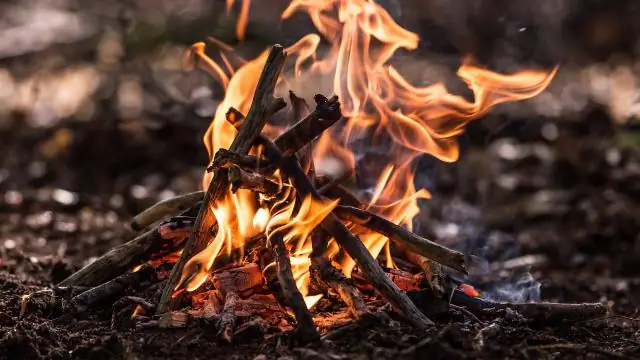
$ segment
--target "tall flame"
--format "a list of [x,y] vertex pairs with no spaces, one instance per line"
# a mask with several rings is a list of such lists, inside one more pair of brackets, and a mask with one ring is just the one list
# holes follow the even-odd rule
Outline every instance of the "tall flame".
[[[290,70],[285,73],[279,84],[297,91],[299,96],[308,96],[309,84],[330,84],[331,90],[339,96],[346,121],[326,131],[314,144],[314,160],[317,172],[334,173],[351,171],[368,152],[377,151],[385,155],[376,157],[387,162],[374,173],[358,174],[367,178],[380,173],[373,189],[360,189],[362,194],[370,193],[367,208],[395,223],[411,228],[413,219],[418,212],[418,200],[430,197],[427,189],[415,189],[413,159],[423,154],[429,154],[443,161],[456,161],[460,153],[455,138],[462,133],[466,124],[485,115],[498,104],[531,98],[544,90],[556,74],[557,67],[548,72],[532,70],[506,75],[496,73],[465,62],[456,72],[474,94],[472,101],[450,93],[441,82],[423,87],[413,85],[389,62],[398,49],[415,50],[419,42],[418,35],[401,27],[383,8],[372,0],[293,0],[281,16],[285,20],[297,12],[307,13],[320,34],[308,34],[287,49]],[[304,198],[298,210],[294,212],[295,192],[290,186],[272,208],[256,207],[256,198],[248,192],[230,193],[213,208],[219,227],[217,235],[205,250],[191,259],[183,276],[183,282],[189,276],[187,289],[197,288],[206,278],[214,259],[222,249],[240,246],[249,233],[266,230],[269,236],[281,232],[292,251],[292,261],[300,290],[307,295],[309,255],[311,248],[309,234],[336,205],[337,201],[326,203]],[[238,131],[226,121],[225,114],[231,106],[246,114],[267,56],[266,50],[255,59],[243,63],[235,72],[227,58],[232,48],[213,39],[220,48],[222,66],[207,57],[202,43],[194,44],[188,59],[201,59],[202,67],[218,80],[225,90],[225,95],[204,137],[204,143],[211,158],[220,148],[228,148]],[[383,236],[351,226],[375,257],[388,245],[388,240]],[[338,257],[338,246],[332,240],[329,255],[338,258],[343,271],[348,277],[356,263],[347,256]],[[237,38],[244,38],[250,0],[243,0],[237,26]],[[203,179],[203,187],[208,187],[212,177],[207,173]],[[356,143],[365,144],[366,151],[356,150]],[[322,37],[329,45],[329,49],[321,49]],[[277,133],[279,129],[272,127],[265,131],[269,134]],[[227,0],[229,10],[235,0]],[[194,276],[196,264],[200,270]]]

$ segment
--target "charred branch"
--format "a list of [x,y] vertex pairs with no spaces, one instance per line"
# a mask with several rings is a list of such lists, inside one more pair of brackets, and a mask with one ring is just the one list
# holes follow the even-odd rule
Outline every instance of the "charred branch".
[[258,173],[251,171],[242,169],[239,165],[232,165],[228,171],[228,178],[231,188],[234,193],[239,189],[245,189],[264,194],[269,197],[276,195],[281,190],[282,186],[277,183]]
[[303,297],[296,285],[291,266],[289,254],[284,244],[280,234],[276,234],[269,239],[270,245],[277,267],[277,274],[278,280],[289,305],[293,311],[297,322],[296,333],[300,341],[306,343],[319,339],[319,335],[316,328],[311,314],[306,305]]
[[219,149],[215,154],[213,162],[207,169],[208,172],[214,171],[215,169],[228,168],[233,165],[238,165],[244,168],[253,170],[260,173],[266,173],[274,171],[274,166],[259,158],[254,156],[235,153],[225,149]]
[[[286,58],[286,53],[281,45],[274,45],[269,54],[257,85],[250,109],[230,147],[230,151],[240,154],[247,154],[262,130],[267,121],[268,109],[274,108],[274,103],[281,103],[277,106],[284,106],[284,100],[274,98],[273,92]],[[199,213],[196,219],[192,234],[186,244],[179,260],[175,265],[164,289],[157,308],[158,314],[170,310],[173,291],[175,290],[185,265],[190,258],[204,249],[207,245],[210,238],[210,232],[215,223],[215,218],[211,213],[211,208],[222,196],[228,188],[227,176],[226,171],[220,170],[215,172],[206,193]]]
[[187,238],[193,225],[193,218],[185,217],[176,217],[162,224],[157,228],[150,230],[126,243],[119,245],[59,283],[58,286],[95,286],[103,283],[146,261],[162,257],[178,250]]
[[362,226],[386,236],[391,240],[402,244],[406,246],[412,251],[432,260],[461,272],[466,273],[465,261],[463,254],[421,237],[414,233],[394,223],[368,211],[359,209],[354,207],[339,205],[334,209],[334,213],[342,220],[354,223]]
[[574,304],[543,302],[533,303],[509,303],[495,302],[476,297],[472,297],[457,289],[455,289],[451,298],[451,303],[465,307],[472,312],[480,316],[488,312],[509,309],[515,310],[528,319],[539,322],[548,323],[553,323],[566,320],[581,320],[599,317],[607,314],[607,308],[604,304],[598,303],[582,303]]
[[274,142],[282,152],[285,157],[295,154],[306,145],[310,143],[327,129],[338,121],[342,116],[340,108],[340,104],[336,95],[328,99],[324,95],[317,94],[314,98],[316,105],[316,109],[274,140]]
[[145,281],[155,281],[155,270],[153,267],[145,266],[138,271],[124,274],[105,283],[90,289],[76,296],[72,299],[72,303],[77,312],[85,311],[89,307],[121,292],[133,285],[141,283]]

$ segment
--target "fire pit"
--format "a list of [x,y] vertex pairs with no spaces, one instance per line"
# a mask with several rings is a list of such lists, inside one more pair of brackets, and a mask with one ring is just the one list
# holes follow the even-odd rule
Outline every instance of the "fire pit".
[[[481,118],[500,104],[530,99],[542,93],[555,77],[558,68],[499,74],[466,60],[456,72],[472,93],[472,100],[449,92],[442,83],[418,87],[392,61],[397,51],[415,51],[419,40],[416,34],[398,25],[383,7],[370,0],[292,1],[282,15],[284,20],[299,12],[308,14],[320,35],[310,33],[289,47],[274,45],[251,60],[242,59],[231,46],[213,38],[209,39],[220,54],[207,54],[204,42],[194,43],[185,55],[185,67],[205,71],[226,90],[203,139],[210,161],[204,167],[202,190],[183,194],[161,201],[138,214],[128,223],[137,236],[111,249],[52,287],[21,296],[18,317],[28,316],[34,304],[43,300],[57,304],[50,317],[55,327],[89,317],[97,309],[109,311],[111,328],[135,332],[171,333],[172,329],[195,329],[190,334],[212,333],[216,346],[242,347],[246,342],[277,339],[277,345],[295,349],[301,358],[327,358],[316,349],[354,332],[383,328],[371,335],[392,343],[384,334],[387,328],[400,333],[406,329],[424,336],[396,355],[414,356],[422,348],[459,337],[456,325],[438,326],[457,317],[477,330],[470,344],[463,345],[477,352],[486,350],[486,342],[511,324],[537,328],[583,322],[607,316],[608,305],[594,302],[569,303],[501,300],[474,286],[475,257],[453,241],[445,243],[415,227],[431,194],[417,185],[419,159],[429,156],[445,163],[459,160],[458,138],[470,122]],[[502,269],[528,267],[549,259],[529,257],[503,264]],[[238,39],[244,38],[249,0],[245,0],[235,28]],[[574,351],[588,350],[606,356],[618,354],[581,345],[561,344]],[[444,344],[447,355],[457,351]],[[529,351],[555,350],[535,347]]]
[[[293,338],[303,344],[321,339],[311,310],[317,301],[333,293],[346,305],[352,318],[365,322],[380,317],[378,304],[386,304],[399,318],[424,331],[435,325],[425,314],[435,314],[451,305],[474,312],[512,310],[534,320],[578,319],[604,315],[607,309],[601,304],[499,303],[487,301],[470,285],[454,281],[447,272],[467,273],[464,254],[415,234],[410,225],[418,210],[417,199],[429,197],[426,189],[415,190],[412,160],[424,152],[447,162],[458,158],[455,138],[469,121],[480,117],[499,103],[529,98],[543,91],[556,72],[531,71],[505,76],[465,63],[458,72],[474,93],[474,102],[449,94],[442,86],[412,87],[388,61],[398,48],[415,49],[418,39],[414,34],[398,26],[380,6],[368,1],[335,1],[323,6],[294,1],[282,16],[286,18],[294,11],[306,11],[333,47],[325,59],[317,59],[319,37],[312,34],[286,49],[278,45],[241,67],[232,77],[205,54],[204,43],[195,44],[187,56],[188,63],[203,66],[228,89],[204,140],[212,159],[204,178],[205,191],[190,193],[157,204],[132,219],[133,230],[151,229],[131,241],[116,248],[60,283],[59,287],[89,287],[71,299],[71,310],[57,321],[62,321],[131,286],[145,281],[158,285],[159,299],[125,297],[114,304],[114,324],[123,313],[118,309],[127,304],[136,305],[133,315],[138,327],[186,327],[194,318],[211,322],[222,341],[233,342],[234,335],[249,328],[266,332],[270,326],[283,331],[294,327]],[[289,81],[299,85],[313,76],[333,76],[336,95],[329,98],[317,93],[313,110],[289,88],[289,104],[273,94],[277,87],[288,88]],[[382,172],[354,168],[353,159],[368,151],[366,147],[385,149],[385,154],[371,164]],[[288,61],[295,77],[289,80],[283,70]],[[378,179],[370,190],[362,187],[378,174]],[[335,6],[340,22],[326,12]],[[384,268],[378,260],[384,254]]]

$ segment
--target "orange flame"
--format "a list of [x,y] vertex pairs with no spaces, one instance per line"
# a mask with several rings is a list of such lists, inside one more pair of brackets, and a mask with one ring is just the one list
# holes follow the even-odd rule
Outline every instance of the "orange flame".
[[294,217],[293,214],[295,207],[295,201],[290,201],[284,208],[279,211],[272,217],[267,226],[267,238],[270,240],[275,234],[283,234],[283,240],[287,246],[294,250],[290,257],[294,279],[299,290],[304,297],[308,308],[310,308],[323,296],[308,296],[310,275],[309,270],[311,263],[309,258],[312,248],[310,237],[311,233],[337,205],[340,200],[336,200],[327,202],[314,200],[311,196],[306,196]]
[[[413,160],[423,154],[429,154],[441,160],[451,162],[457,160],[459,151],[455,137],[462,133],[466,124],[485,115],[497,104],[531,98],[544,90],[556,74],[557,67],[549,71],[528,70],[508,75],[499,74],[465,62],[456,72],[474,94],[472,101],[448,92],[443,84],[438,83],[423,87],[413,85],[389,62],[398,49],[416,50],[419,40],[418,35],[403,28],[380,6],[372,0],[293,0],[281,16],[285,19],[300,11],[307,13],[320,34],[308,34],[287,49],[290,71],[285,71],[279,84],[298,92],[298,96],[310,96],[309,88],[319,92],[333,92],[340,97],[345,122],[326,131],[314,144],[314,160],[317,172],[340,174],[352,170],[365,154],[353,150],[354,141],[364,141],[370,149],[382,149],[385,156],[379,159],[388,162],[372,189],[360,189],[362,193],[368,193],[368,209],[396,223],[411,228],[413,219],[419,210],[418,199],[430,198],[427,189],[415,189]],[[320,202],[305,198],[294,216],[295,190],[287,186],[269,208],[255,206],[261,199],[248,192],[230,193],[212,209],[218,223],[218,233],[206,249],[192,258],[185,268],[181,284],[186,283],[187,290],[194,290],[208,278],[213,262],[223,248],[241,247],[249,233],[266,231],[269,237],[281,232],[286,243],[293,251],[291,259],[298,286],[304,295],[308,294],[308,270],[311,245],[308,235],[336,205],[338,201]],[[204,137],[204,142],[211,159],[218,149],[229,147],[238,131],[224,118],[228,108],[233,107],[246,114],[267,56],[266,51],[234,70],[221,51],[222,67],[207,57],[202,42],[192,46],[189,59],[200,59],[199,64],[216,78],[225,90],[225,95]],[[352,225],[351,230],[358,234],[368,249],[376,257],[384,248],[389,253],[388,239],[381,235],[365,231]],[[236,30],[238,39],[244,38],[250,0],[243,0]],[[348,277],[356,263],[347,256],[342,256],[339,261],[343,271]],[[338,246],[331,240],[328,254],[338,259]],[[273,135],[282,130],[275,127],[267,127],[264,134]],[[211,174],[205,174],[202,185],[206,188],[211,180]],[[222,50],[231,51],[230,47],[213,39]],[[328,42],[329,48],[323,52],[321,35]],[[233,6],[235,0],[227,0],[228,10]],[[281,184],[287,181],[276,174]],[[373,174],[358,174],[368,178]],[[388,255],[389,266],[394,266]]]
[[[236,25],[236,38],[239,40],[244,40],[245,38],[248,21],[250,6],[250,0],[241,0],[240,13],[239,13]],[[227,13],[230,13],[233,6],[236,0],[226,0],[226,7]]]

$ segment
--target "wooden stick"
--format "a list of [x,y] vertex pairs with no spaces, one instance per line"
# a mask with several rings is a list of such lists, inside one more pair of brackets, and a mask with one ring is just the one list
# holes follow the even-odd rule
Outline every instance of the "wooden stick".
[[314,98],[316,103],[316,107],[314,111],[276,138],[274,142],[282,152],[285,157],[295,154],[306,145],[312,141],[323,132],[338,121],[342,116],[340,108],[340,104],[336,95],[328,99],[324,95],[317,94]]
[[563,320],[577,320],[605,315],[608,312],[606,306],[600,303],[581,303],[575,304],[559,303],[541,302],[539,303],[525,303],[507,304],[506,306],[517,311],[527,318],[540,321],[553,322]]
[[[306,101],[302,98],[297,97],[293,91],[289,91],[289,98],[291,106],[291,110],[292,124],[296,124],[305,117],[309,115],[311,112]],[[310,142],[301,148],[298,152],[299,161],[303,169],[313,182],[314,181],[315,173],[315,167],[313,159],[313,154],[312,143]]]
[[320,339],[316,328],[311,314],[307,308],[302,295],[298,289],[295,282],[291,266],[289,254],[283,242],[282,234],[275,234],[269,239],[273,255],[277,265],[277,269],[278,279],[289,305],[293,311],[297,322],[296,333],[303,344]]
[[464,273],[467,273],[463,254],[426,239],[390,221],[368,211],[349,206],[339,205],[333,211],[341,220],[345,221],[352,222],[384,235],[393,241],[407,246],[410,250],[439,263]]
[[155,274],[155,270],[153,267],[145,266],[138,271],[124,274],[98,286],[92,288],[76,296],[72,299],[72,303],[77,311],[80,312],[84,311],[89,307],[111,296],[123,291],[130,286],[150,279]]
[[204,192],[200,191],[196,191],[190,193],[184,194],[165,200],[159,202],[148,208],[134,217],[130,224],[131,228],[135,231],[139,231],[154,223],[167,217],[176,215],[183,211],[192,207],[203,198]]
[[457,289],[453,291],[451,298],[451,303],[465,307],[469,310],[479,315],[488,310],[497,310],[509,308],[517,311],[525,317],[533,321],[551,323],[566,320],[577,320],[593,318],[607,314],[607,308],[604,304],[598,303],[582,303],[574,304],[545,302],[531,303],[506,303],[490,301],[485,299],[467,295],[462,291]]
[[[321,225],[355,261],[358,266],[369,279],[380,294],[403,314],[409,322],[420,329],[431,328],[435,324],[426,317],[396,285],[389,279],[359,238],[351,233],[346,227],[332,212],[323,221]],[[291,179],[301,197],[312,195],[317,201],[322,199],[311,182],[304,173],[295,158],[285,158],[279,148],[273,143],[264,138],[262,138],[268,156],[277,163],[285,175]]]
[[231,188],[234,193],[239,189],[246,189],[266,195],[267,197],[271,197],[277,194],[281,190],[282,186],[277,183],[258,173],[249,170],[245,170],[237,165],[232,165],[229,169],[228,174],[228,178]]
[[[293,155],[331,126],[341,119],[340,104],[336,95],[329,99],[318,93],[314,98],[316,105],[316,109],[279,136],[274,142],[282,151],[285,156]],[[236,108],[231,108],[227,113],[227,120],[233,125],[237,127],[244,123],[244,116]],[[294,96],[296,100],[292,100],[292,104],[295,112],[297,106],[301,108],[296,110],[302,113],[302,110],[298,100],[303,100]]]
[[193,218],[183,217],[177,217],[162,224],[157,228],[150,230],[126,243],[119,245],[59,283],[58,286],[95,286],[103,283],[146,261],[162,257],[178,250],[185,241],[193,225]]
[[[257,85],[249,112],[232,143],[229,150],[236,153],[246,155],[259,135],[267,120],[266,114],[268,109],[274,107],[273,103],[280,103],[284,105],[284,99],[274,99],[274,89],[286,58],[286,53],[281,45],[274,45],[269,54]],[[163,313],[170,310],[172,297],[174,291],[182,274],[185,265],[191,257],[206,248],[210,238],[210,230],[214,225],[215,219],[210,210],[215,203],[223,196],[228,189],[227,176],[226,171],[219,170],[215,172],[205,196],[191,235],[186,244],[179,260],[175,265],[164,289],[157,308],[157,313]]]
[[365,304],[358,289],[351,283],[350,279],[347,279],[341,271],[328,262],[321,265],[314,265],[310,266],[310,273],[312,281],[316,282],[334,290],[340,297],[347,306],[350,312],[355,319],[361,318],[363,316],[370,313]]
[[232,165],[238,165],[244,168],[251,169],[262,174],[274,171],[274,166],[259,158],[254,156],[235,153],[225,149],[218,149],[211,164],[207,169],[208,172],[214,171],[215,169],[228,168]]
[[[319,193],[323,195],[335,187],[338,187],[342,183],[351,177],[354,174],[351,172],[345,172],[337,177],[333,178],[329,176],[323,176],[321,181],[316,182],[317,189]],[[318,183],[322,183],[322,186],[318,186]]]
[[358,208],[366,206],[358,197],[346,188],[341,185],[337,184],[333,186],[329,187],[330,183],[318,190],[318,193],[324,196],[334,199],[340,199],[340,204],[348,206],[352,206]]

